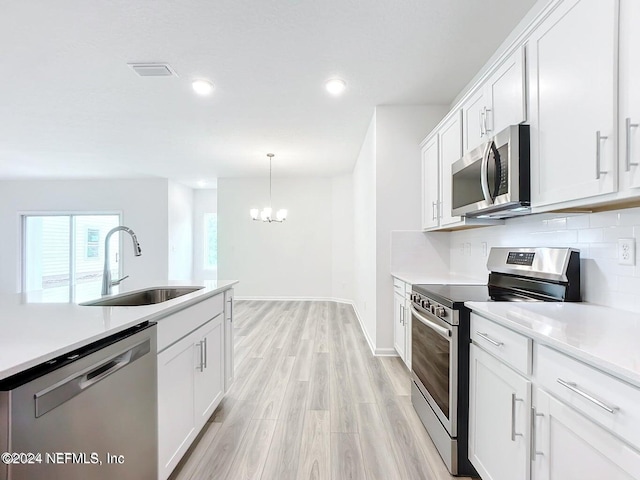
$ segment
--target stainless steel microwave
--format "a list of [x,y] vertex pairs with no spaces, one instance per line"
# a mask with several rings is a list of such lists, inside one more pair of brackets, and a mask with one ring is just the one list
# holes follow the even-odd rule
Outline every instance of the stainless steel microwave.
[[528,125],[515,125],[503,130],[488,141],[465,155],[452,165],[452,215],[457,216],[492,218],[503,218],[530,213],[530,145]]

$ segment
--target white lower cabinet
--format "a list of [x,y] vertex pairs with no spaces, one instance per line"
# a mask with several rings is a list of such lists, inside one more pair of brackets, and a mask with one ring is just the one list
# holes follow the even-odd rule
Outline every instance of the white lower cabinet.
[[[163,480],[167,479],[202,428],[218,406],[224,394],[225,368],[225,317],[222,304],[223,294],[221,293],[158,321],[159,330],[163,330],[164,348],[157,354],[158,394],[158,479]],[[170,338],[177,339],[172,344]]]
[[394,325],[393,329],[394,333],[394,348],[409,370],[411,370],[411,315],[410,311],[411,303],[410,297],[412,289],[412,285],[404,282],[394,277],[394,289],[393,298],[394,312],[393,319]]
[[196,331],[199,336],[196,346],[196,369],[194,390],[195,414],[196,428],[202,427],[212,414],[224,395],[224,363],[223,359],[224,347],[224,317],[220,315]]
[[225,303],[224,308],[224,314],[225,318],[224,323],[224,356],[225,360],[224,381],[224,389],[227,393],[234,380],[234,344],[233,321],[234,297],[234,289],[230,289],[224,292]]
[[483,480],[525,480],[529,478],[529,436],[531,403],[530,398],[531,382],[494,357],[475,345],[471,345],[470,360],[470,399],[469,438],[469,458]]
[[532,453],[536,455],[533,461],[533,480],[552,480],[556,479],[569,480],[640,480],[640,453],[627,445],[627,444],[572,408],[536,387],[535,399]]
[[[637,408],[640,403],[640,389],[564,353],[544,345],[493,321],[472,313],[471,318],[472,341],[470,357],[469,457],[483,480],[640,480],[640,415]],[[522,343],[523,337],[530,343]],[[519,369],[522,375],[510,367]]]
[[194,364],[196,356],[195,351],[198,336],[195,333],[174,344],[158,355],[158,441],[159,479],[167,478],[197,434],[195,424],[195,404],[194,399],[196,370]]
[[403,361],[406,357],[406,329],[404,317],[406,316],[404,298],[404,294],[400,294],[395,291],[393,296],[394,312],[394,348]]

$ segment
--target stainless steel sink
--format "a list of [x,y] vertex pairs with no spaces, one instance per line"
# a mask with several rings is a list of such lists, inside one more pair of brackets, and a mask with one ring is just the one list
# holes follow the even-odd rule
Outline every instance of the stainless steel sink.
[[79,304],[85,306],[139,306],[157,304],[200,290],[205,287],[155,287],[135,292],[121,294]]

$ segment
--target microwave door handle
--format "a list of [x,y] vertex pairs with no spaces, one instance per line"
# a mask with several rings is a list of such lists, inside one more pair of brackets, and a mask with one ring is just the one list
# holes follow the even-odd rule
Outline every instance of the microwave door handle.
[[484,197],[488,204],[493,204],[489,189],[488,174],[488,169],[489,155],[491,148],[491,142],[488,142],[482,159],[480,176],[482,192]]
[[491,147],[489,148],[494,150],[495,172],[495,182],[494,180],[495,188],[494,193],[492,197],[492,203],[497,198],[500,188],[502,181],[502,165],[499,152],[494,142],[491,142]]

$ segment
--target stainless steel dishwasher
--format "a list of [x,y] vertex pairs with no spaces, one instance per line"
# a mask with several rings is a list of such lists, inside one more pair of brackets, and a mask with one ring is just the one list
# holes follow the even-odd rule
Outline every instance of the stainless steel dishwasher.
[[157,479],[157,396],[156,325],[147,322],[100,341],[71,352],[0,382],[0,480],[62,479],[66,480]]

